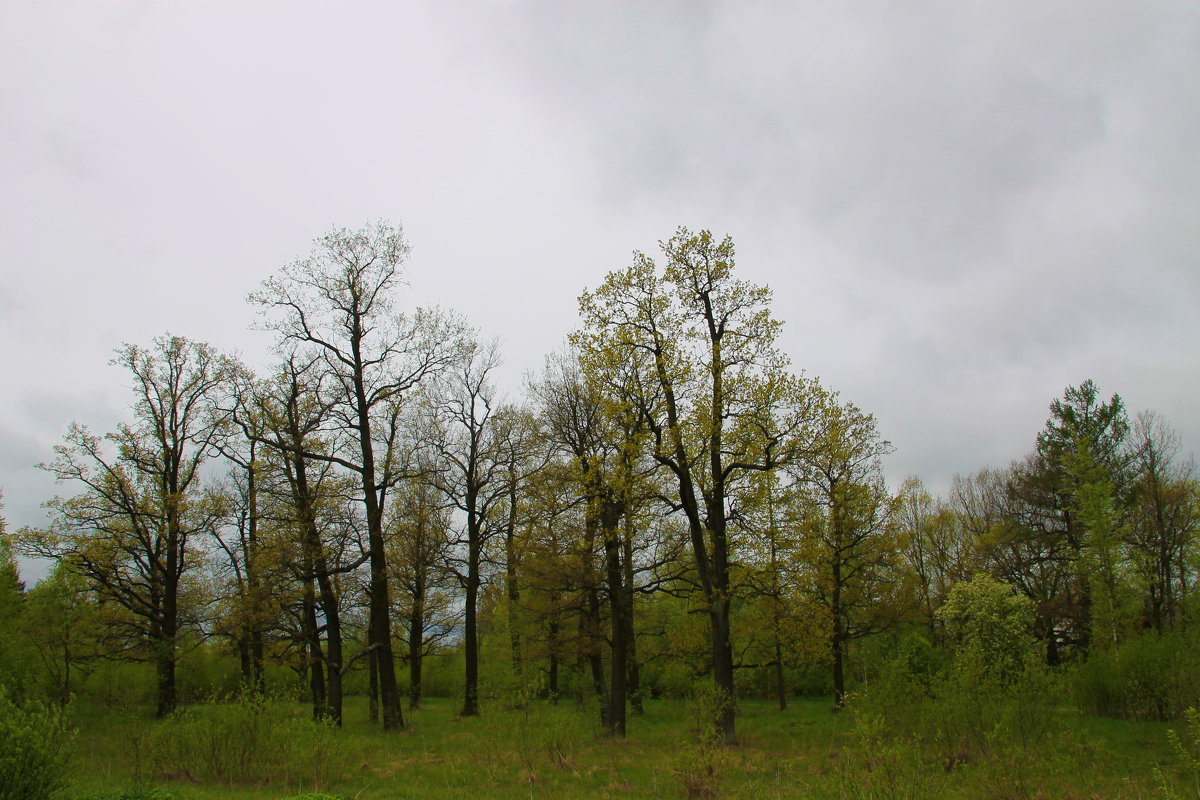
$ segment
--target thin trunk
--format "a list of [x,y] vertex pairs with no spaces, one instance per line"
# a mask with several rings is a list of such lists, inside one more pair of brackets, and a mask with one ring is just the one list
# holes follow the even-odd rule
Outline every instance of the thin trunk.
[[560,630],[557,615],[552,613],[548,626],[547,646],[548,650],[547,694],[552,705],[556,705],[559,697],[559,636]]
[[842,579],[841,574],[841,564],[839,557],[835,554],[832,566],[832,585],[830,609],[832,618],[832,629],[830,638],[834,700],[835,708],[844,707],[845,697],[844,658],[844,629],[841,602]]
[[594,691],[598,700],[601,725],[608,730],[610,722],[609,715],[610,709],[601,651],[600,620],[600,601],[598,591],[593,587],[587,590],[586,616],[580,622],[584,627],[583,638],[587,645],[587,659],[592,679]]
[[368,557],[370,573],[369,594],[369,642],[377,656],[383,729],[387,731],[403,729],[404,723],[393,655],[387,558],[383,528],[383,501],[387,483],[377,480],[371,417],[371,404],[368,400],[363,355],[361,351],[363,331],[356,315],[350,341],[353,365],[353,407],[357,413],[356,432],[361,458],[360,473],[368,535]]
[[379,691],[378,668],[376,657],[376,651],[372,650],[368,655],[369,669],[368,708],[368,720],[372,723],[379,723]]
[[519,610],[520,606],[520,591],[518,583],[518,557],[515,532],[516,527],[517,485],[514,469],[510,467],[508,483],[508,517],[505,532],[505,552],[506,587],[508,603],[508,623],[513,671],[518,678],[523,674],[523,661],[520,628]]
[[787,695],[784,674],[782,648],[779,637],[778,630],[776,630],[774,648],[774,663],[775,683],[778,705],[781,711],[787,710]]
[[[403,729],[404,721],[401,707],[392,648],[386,554],[381,525],[381,514],[375,502],[368,502],[368,517],[370,578],[369,615],[370,643],[377,657],[382,717],[382,726],[385,731]],[[374,501],[376,497],[372,491],[366,496]]]
[[425,591],[423,582],[418,581],[413,594],[413,602],[409,622],[408,653],[410,685],[409,690],[409,702],[410,708],[416,708],[420,706],[422,691],[421,679],[422,669],[424,622],[424,597]]
[[625,514],[625,534],[622,538],[624,579],[624,599],[623,610],[625,618],[626,649],[628,682],[627,689],[632,712],[639,716],[644,714],[643,698],[640,683],[640,672],[637,654],[637,645],[634,624],[634,598],[633,539],[634,531],[632,514]]
[[[342,724],[343,710],[342,667],[343,659],[343,641],[340,620],[340,604],[316,521],[316,513],[308,479],[307,464],[302,456],[296,455],[293,460],[293,482],[296,502],[305,528],[306,568],[309,573],[306,580],[312,592],[312,579],[316,581],[320,608],[324,621],[326,644],[324,660],[328,683],[324,690],[326,714],[338,725]],[[319,649],[320,639],[318,634],[316,641]]]
[[262,627],[262,590],[260,585],[258,567],[258,518],[256,454],[257,442],[251,437],[249,463],[247,467],[247,496],[248,504],[247,537],[244,556],[247,588],[249,599],[249,670],[248,681],[258,693],[264,691],[264,645]]

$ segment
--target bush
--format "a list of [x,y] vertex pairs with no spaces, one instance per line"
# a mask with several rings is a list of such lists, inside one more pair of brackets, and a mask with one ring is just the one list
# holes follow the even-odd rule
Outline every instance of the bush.
[[55,707],[30,702],[22,706],[15,704],[9,697],[4,687],[0,686],[0,800],[43,800],[64,786],[69,765],[68,744],[73,736],[67,729],[62,713]]
[[851,706],[864,720],[878,715],[889,727],[910,731],[915,739],[930,749],[947,771],[974,761],[1014,758],[1020,763],[1047,755],[1046,743],[1057,736],[1060,720],[1055,711],[1055,677],[1041,662],[1029,624],[1034,614],[1029,602],[1004,584],[984,575],[956,585],[938,614],[956,645],[949,661],[918,635],[901,641],[871,687],[858,698],[852,698]]
[[1200,649],[1192,639],[1177,634],[1159,635],[1148,633],[1127,641],[1114,649],[1094,653],[1075,671],[1073,683],[1075,699],[1081,710],[1105,716],[1123,718],[1176,719],[1181,717],[1186,709],[1200,704],[1200,676],[1194,668]]
[[882,717],[862,713],[856,720],[854,738],[841,753],[837,771],[819,796],[848,800],[919,800],[923,798],[940,796],[947,781],[947,771],[927,759],[919,743],[903,735],[888,734]]
[[148,743],[149,759],[154,770],[162,777],[208,783],[235,784],[269,783],[321,785],[339,777],[346,769],[348,755],[333,724],[295,716],[295,711],[287,704],[272,701],[258,693],[244,692],[227,701],[207,703],[176,712],[151,733]]

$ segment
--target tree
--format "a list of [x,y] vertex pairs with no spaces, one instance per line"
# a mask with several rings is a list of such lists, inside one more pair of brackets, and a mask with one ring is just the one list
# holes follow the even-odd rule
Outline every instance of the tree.
[[370,640],[378,665],[385,730],[404,727],[393,657],[387,555],[384,535],[388,493],[405,474],[401,420],[403,402],[409,391],[458,357],[461,325],[442,314],[418,309],[411,317],[395,311],[393,295],[400,283],[409,248],[400,228],[381,222],[357,230],[335,229],[317,240],[310,255],[283,267],[278,275],[269,279],[249,298],[272,314],[268,326],[277,332],[284,351],[306,353],[319,360],[329,392],[330,450],[304,452],[305,457],[336,463],[358,477],[368,536]]
[[814,594],[828,610],[831,628],[828,634],[835,704],[840,707],[845,697],[844,665],[848,641],[877,632],[893,620],[897,604],[892,594],[901,588],[896,580],[899,544],[889,518],[891,505],[881,473],[881,458],[892,451],[891,444],[879,435],[874,417],[832,395],[826,395],[819,409],[821,436],[791,466],[800,490],[796,521],[806,530],[811,561],[817,568]]
[[946,625],[950,635],[957,645],[959,660],[968,660],[980,668],[985,676],[1002,684],[1011,682],[1024,672],[1035,641],[1032,632],[1033,610],[1032,602],[1012,587],[985,574],[978,574],[970,580],[960,582],[951,589],[937,615]]
[[[16,622],[20,619],[25,593],[24,583],[20,579],[19,571],[13,548],[13,538],[7,531],[4,517],[0,515],[0,619]],[[8,681],[12,684],[20,673],[18,669],[24,660],[17,644],[11,637],[0,637],[0,669],[9,676]],[[0,511],[3,507],[2,500],[3,496],[0,491]]]
[[1116,393],[1106,402],[1101,400],[1096,383],[1087,379],[1077,387],[1067,387],[1062,398],[1051,402],[1049,419],[1037,438],[1035,453],[1015,467],[1010,491],[1019,503],[1022,524],[1026,532],[1042,542],[1042,549],[1065,567],[1067,574],[1057,592],[1057,604],[1061,612],[1051,625],[1049,655],[1052,662],[1058,658],[1056,641],[1060,636],[1086,652],[1093,634],[1093,601],[1096,590],[1112,583],[1111,568],[1104,576],[1105,550],[1110,550],[1115,538],[1112,529],[1114,517],[1122,512],[1113,505],[1121,502],[1127,480],[1125,438],[1129,428],[1124,403]]
[[730,639],[730,495],[748,472],[773,469],[786,459],[791,440],[804,415],[787,413],[803,389],[785,373],[785,361],[774,345],[781,324],[769,314],[770,290],[734,278],[734,243],[728,237],[718,242],[708,230],[695,234],[682,227],[661,247],[665,263],[661,270],[650,257],[636,252],[631,267],[609,274],[602,285],[579,299],[585,328],[575,336],[587,369],[601,376],[631,371],[636,380],[608,382],[610,386],[626,386],[630,394],[620,400],[633,406],[649,431],[651,456],[674,482],[671,502],[687,520],[696,575],[709,617],[713,679],[719,697],[716,727],[723,742],[734,743],[734,665]]
[[897,496],[893,516],[902,536],[903,558],[915,577],[921,614],[933,640],[938,641],[939,626],[936,612],[945,600],[950,588],[970,574],[973,546],[962,525],[959,517],[945,501],[933,497],[918,478],[914,476],[905,480]]
[[81,487],[79,495],[49,501],[53,519],[49,530],[24,532],[22,546],[31,554],[58,559],[87,579],[99,596],[117,603],[127,611],[134,639],[147,647],[157,673],[157,715],[167,716],[176,706],[176,666],[181,628],[191,620],[200,599],[190,592],[186,577],[198,565],[196,537],[212,529],[218,509],[201,491],[201,471],[228,432],[229,419],[218,403],[233,373],[233,363],[205,344],[166,335],[155,339],[149,349],[127,344],[118,349],[114,362],[130,370],[135,393],[134,420],[101,439],[80,424],[72,424],[51,462],[41,465],[60,481]]
[[1194,580],[1194,561],[1190,557],[1194,552],[1197,531],[1200,526],[1200,491],[1193,458],[1181,458],[1181,439],[1162,417],[1153,412],[1142,412],[1135,421],[1130,438],[1131,503],[1128,533],[1134,567],[1144,591],[1144,613],[1147,625],[1159,633],[1183,622],[1186,592]]
[[418,708],[422,697],[422,679],[424,658],[433,648],[450,637],[457,627],[457,615],[454,602],[446,587],[451,578],[445,573],[450,546],[450,514],[436,488],[426,478],[418,478],[401,485],[393,500],[396,507],[392,519],[393,530],[389,544],[396,556],[394,563],[397,607],[405,622],[409,673],[409,706]]
[[363,561],[342,557],[347,549],[355,547],[348,534],[351,526],[342,519],[342,499],[350,490],[342,476],[334,472],[335,464],[314,454],[328,454],[330,434],[325,431],[329,420],[331,403],[323,387],[324,378],[315,359],[302,360],[292,354],[279,368],[274,381],[259,386],[252,403],[262,420],[261,437],[278,458],[267,462],[276,488],[274,524],[289,545],[283,559],[301,590],[300,611],[302,647],[308,654],[310,688],[315,718],[329,718],[340,725],[342,720],[342,678],[350,666],[343,654],[342,598],[338,577],[357,568]]
[[[600,388],[586,378],[578,363],[577,352],[549,357],[542,378],[530,387],[539,402],[549,441],[560,456],[567,457],[584,509],[585,541],[594,543],[598,539],[603,550],[602,584],[608,601],[610,625],[610,680],[605,691],[599,654],[594,648],[590,656],[601,707],[601,719],[611,736],[625,737],[630,653],[633,640],[632,591],[632,534],[620,525],[623,519],[631,523],[645,435],[634,409],[626,404],[606,403]],[[599,586],[589,586],[589,607],[594,640],[599,644]]]
[[501,506],[507,498],[499,423],[499,400],[490,376],[500,363],[498,342],[494,340],[486,344],[472,343],[458,362],[442,374],[430,394],[430,405],[433,417],[426,426],[438,464],[433,481],[462,519],[462,528],[456,544],[463,549],[462,556],[454,559],[454,569],[465,593],[463,640],[464,664],[464,699],[461,716],[479,715],[479,654],[478,611],[480,592],[483,586],[484,548],[490,538],[499,532]]
[[27,600],[21,622],[28,638],[33,644],[42,668],[41,672],[49,682],[52,693],[63,708],[71,700],[74,674],[80,671],[86,673],[91,663],[106,655],[101,629],[102,619],[94,597],[84,577],[71,570],[66,562],[59,562],[46,577],[27,593]]

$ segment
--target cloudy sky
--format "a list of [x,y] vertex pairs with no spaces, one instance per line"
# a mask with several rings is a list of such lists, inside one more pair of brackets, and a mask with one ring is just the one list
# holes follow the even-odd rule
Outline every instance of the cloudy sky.
[[1156,409],[1181,432],[1189,452],[1200,444],[1200,4],[1186,0],[847,1],[710,0],[383,2],[140,2],[13,0],[0,4],[0,480],[10,527],[43,522],[40,505],[57,487],[32,465],[46,459],[72,419],[105,432],[128,413],[128,378],[107,362],[120,342],[143,343],[169,330],[267,364],[270,335],[249,330],[255,317],[244,296],[328,229],[385,218],[402,224],[413,247],[406,303],[451,307],[504,345],[510,390],[576,325],[576,296],[683,225],[734,235],[742,277],[771,285],[793,363],[874,414],[897,449],[886,467],[893,481],[915,472],[938,490],[956,473],[1008,462],[1029,450],[1053,396],[1089,377],[1136,409]]

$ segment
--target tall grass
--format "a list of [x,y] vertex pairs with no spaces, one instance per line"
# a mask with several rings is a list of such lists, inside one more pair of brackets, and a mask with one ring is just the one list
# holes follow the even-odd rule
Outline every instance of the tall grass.
[[344,743],[331,723],[314,721],[300,714],[295,704],[271,699],[259,693],[243,691],[230,698],[208,702],[178,711],[151,732],[145,744],[148,761],[154,773],[161,778],[222,785],[259,784],[320,788],[344,777],[349,759]]

